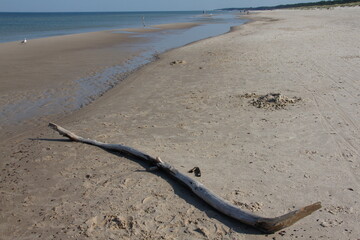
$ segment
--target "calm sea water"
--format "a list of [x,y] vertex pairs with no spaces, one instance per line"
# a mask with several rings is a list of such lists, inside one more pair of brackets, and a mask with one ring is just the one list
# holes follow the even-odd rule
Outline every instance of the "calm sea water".
[[29,39],[53,36],[96,31],[111,29],[118,29],[131,27],[143,27],[143,18],[146,25],[151,25],[181,22],[191,22],[204,21],[201,17],[202,12],[198,11],[182,11],[180,12],[112,12],[90,13],[0,13],[0,42],[18,41],[25,38]]

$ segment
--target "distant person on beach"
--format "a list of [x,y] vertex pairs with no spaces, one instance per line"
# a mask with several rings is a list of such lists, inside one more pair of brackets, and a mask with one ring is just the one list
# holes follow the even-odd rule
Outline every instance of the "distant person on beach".
[[146,17],[142,16],[142,19],[143,27],[147,26],[145,24],[145,18]]

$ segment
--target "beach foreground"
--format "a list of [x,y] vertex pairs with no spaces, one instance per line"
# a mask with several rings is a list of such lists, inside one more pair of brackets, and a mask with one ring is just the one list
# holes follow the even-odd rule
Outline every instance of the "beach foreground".
[[[143,67],[90,105],[62,119],[57,119],[57,123],[82,136],[110,143],[122,143],[161,158],[184,173],[196,166],[201,168],[202,176],[196,179],[225,199],[243,208],[264,216],[273,217],[321,200],[323,208],[282,232],[267,236],[218,213],[173,180],[160,172],[145,171],[148,166],[136,160],[84,144],[69,142],[45,126],[1,143],[1,198],[0,234],[3,239],[209,239],[359,239],[360,198],[359,109],[360,43],[359,8],[338,8],[331,10],[286,10],[256,13],[252,15],[254,22],[234,28],[231,33],[205,40],[162,54],[158,60]],[[278,105],[278,109],[249,103],[254,97],[268,93],[280,93],[295,100],[284,106]]]

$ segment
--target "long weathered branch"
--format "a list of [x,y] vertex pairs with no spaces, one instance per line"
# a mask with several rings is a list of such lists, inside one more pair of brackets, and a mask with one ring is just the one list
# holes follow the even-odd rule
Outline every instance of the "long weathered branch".
[[200,183],[176,170],[174,167],[164,162],[159,158],[155,158],[132,148],[119,144],[108,144],[85,138],[78,136],[71,132],[53,123],[49,123],[49,127],[50,127],[58,132],[62,135],[74,141],[90,144],[106,149],[116,151],[136,157],[150,163],[169,174],[177,180],[187,186],[194,193],[218,211],[241,222],[242,223],[250,225],[266,233],[273,233],[289,226],[301,219],[309,215],[315,211],[321,208],[321,203],[319,202],[313,204],[291,212],[281,216],[273,218],[265,218],[243,210],[219,197]]

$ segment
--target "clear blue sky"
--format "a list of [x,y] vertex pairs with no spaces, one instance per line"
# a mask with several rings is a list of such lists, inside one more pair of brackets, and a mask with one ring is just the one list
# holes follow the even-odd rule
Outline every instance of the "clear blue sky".
[[56,12],[63,11],[159,11],[192,10],[209,10],[221,8],[236,7],[247,7],[270,6],[282,4],[289,4],[303,2],[313,2],[318,0],[0,0],[0,12],[47,12],[52,11]]

